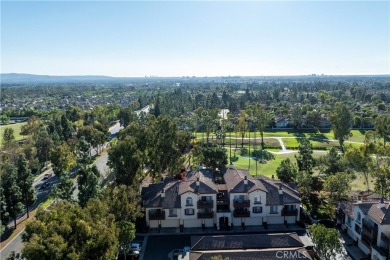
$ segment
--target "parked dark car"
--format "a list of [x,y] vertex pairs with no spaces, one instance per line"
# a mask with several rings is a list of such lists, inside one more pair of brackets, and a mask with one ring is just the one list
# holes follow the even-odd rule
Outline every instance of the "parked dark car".
[[42,190],[46,189],[50,187],[50,183],[46,182],[44,183],[40,186],[41,191]]

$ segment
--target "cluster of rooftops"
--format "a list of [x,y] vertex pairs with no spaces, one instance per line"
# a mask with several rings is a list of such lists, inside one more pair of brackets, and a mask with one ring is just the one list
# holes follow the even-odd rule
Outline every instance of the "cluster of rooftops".
[[300,196],[297,190],[296,184],[292,183],[284,183],[280,181],[262,176],[258,177],[252,177],[247,170],[236,169],[231,166],[221,171],[220,174],[222,177],[219,182],[215,182],[215,174],[207,169],[190,170],[186,172],[184,180],[176,180],[172,178],[167,178],[159,183],[151,184],[147,187],[143,188],[142,195],[145,208],[154,208],[158,207],[167,208],[181,208],[180,196],[188,192],[199,194],[217,194],[221,193],[230,194],[248,194],[255,191],[262,191],[266,193],[266,206],[292,204],[301,204]]

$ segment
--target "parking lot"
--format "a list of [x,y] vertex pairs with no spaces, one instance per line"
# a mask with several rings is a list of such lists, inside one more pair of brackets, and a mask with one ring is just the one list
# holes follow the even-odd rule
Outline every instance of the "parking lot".
[[186,246],[190,246],[191,242],[191,235],[182,235],[176,234],[178,235],[172,235],[150,236],[148,238],[146,248],[143,248],[143,250],[146,250],[144,256],[143,260],[164,260],[169,259],[168,254],[174,249],[182,249]]

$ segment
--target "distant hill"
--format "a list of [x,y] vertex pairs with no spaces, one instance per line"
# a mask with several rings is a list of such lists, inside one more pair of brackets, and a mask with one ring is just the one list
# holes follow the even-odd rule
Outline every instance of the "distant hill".
[[316,75],[284,76],[226,76],[204,77],[185,76],[181,77],[117,77],[89,75],[77,76],[62,76],[40,75],[16,73],[7,73],[3,74],[0,74],[0,84],[5,85],[24,85],[47,84],[59,85],[64,84],[94,84],[131,83],[140,82],[144,83],[159,82],[163,81],[176,83],[185,81],[208,82],[212,81],[221,82],[242,82],[255,80],[272,82],[273,81],[283,82],[284,81],[293,81],[297,82],[302,81],[319,81],[336,82],[341,80],[345,80],[353,82],[358,81],[372,80],[373,78],[388,81],[390,77],[390,74],[384,75]]
[[64,83],[75,82],[73,83],[82,82],[106,81],[108,81],[116,78],[105,76],[89,76],[91,75],[83,76],[57,76],[41,75],[27,74],[10,73],[6,74],[1,74],[0,81],[3,84],[17,84],[30,83],[28,84],[35,83]]

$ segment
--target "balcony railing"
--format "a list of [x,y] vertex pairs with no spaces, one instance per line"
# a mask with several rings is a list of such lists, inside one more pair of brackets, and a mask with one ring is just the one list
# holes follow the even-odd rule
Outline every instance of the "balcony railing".
[[214,212],[208,212],[206,213],[197,213],[197,215],[199,219],[212,218],[214,217]]
[[204,201],[200,200],[197,202],[197,206],[199,209],[206,208],[213,208],[213,200]]
[[149,220],[165,220],[166,216],[165,212],[161,212],[155,213],[149,212]]
[[297,216],[298,212],[298,210],[296,209],[290,210],[286,209],[282,209],[282,216]]
[[234,210],[233,213],[233,217],[237,218],[240,217],[250,217],[250,211],[244,211],[238,210]]
[[233,206],[236,208],[241,208],[250,207],[250,201],[248,200],[234,200],[233,202]]
[[229,205],[229,199],[217,199],[217,205]]

